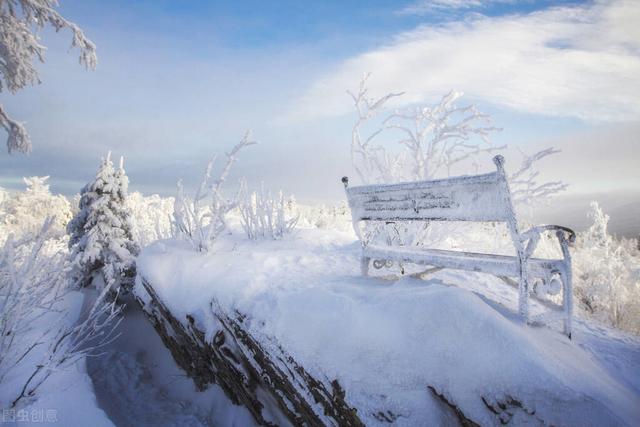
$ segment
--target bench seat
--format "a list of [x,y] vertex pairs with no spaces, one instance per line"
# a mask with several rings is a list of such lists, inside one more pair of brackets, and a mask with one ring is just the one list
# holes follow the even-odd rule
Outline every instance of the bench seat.
[[[470,271],[482,272],[498,276],[519,277],[519,264],[517,256],[499,255],[434,249],[418,247],[394,246],[368,245],[363,250],[363,256],[372,259],[382,259],[408,263]],[[553,271],[562,271],[564,264],[564,260],[529,258],[527,266],[529,276],[533,278],[545,278]]]

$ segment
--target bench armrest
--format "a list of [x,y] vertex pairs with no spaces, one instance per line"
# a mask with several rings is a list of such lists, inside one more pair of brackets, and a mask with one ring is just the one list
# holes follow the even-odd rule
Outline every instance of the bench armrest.
[[532,228],[522,234],[521,237],[526,240],[537,237],[544,232],[549,231],[556,231],[556,236],[560,233],[564,234],[564,238],[567,242],[571,243],[575,242],[576,235],[574,231],[568,227],[556,225],[541,225]]
[[543,232],[552,231],[556,231],[556,236],[558,239],[565,261],[570,262],[569,246],[575,241],[576,235],[574,231],[567,227],[555,225],[541,225],[532,228],[529,230],[521,234],[522,243],[527,242],[524,252],[524,257],[529,258],[533,254]]

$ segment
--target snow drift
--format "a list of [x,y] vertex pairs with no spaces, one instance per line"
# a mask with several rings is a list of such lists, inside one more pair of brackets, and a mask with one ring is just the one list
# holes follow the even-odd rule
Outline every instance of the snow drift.
[[[368,425],[392,422],[397,425],[431,425],[455,420],[492,426],[506,422],[565,425],[635,425],[640,419],[640,383],[619,378],[602,359],[584,337],[593,333],[579,324],[573,342],[552,328],[524,326],[511,308],[451,283],[454,276],[472,287],[479,276],[472,273],[436,274],[426,281],[408,278],[397,281],[359,277],[359,249],[351,233],[301,230],[293,237],[282,241],[247,241],[228,236],[216,243],[208,254],[194,253],[190,246],[175,241],[157,242],[144,250],[138,260],[138,278],[134,292],[141,301],[149,303],[150,295],[141,282],[145,281],[174,317],[187,324],[187,315],[204,335],[206,341],[212,342],[219,328],[211,309],[217,307],[228,313],[240,313],[246,332],[264,349],[275,354],[283,349],[313,377],[328,384],[335,380],[343,387],[347,404],[356,409],[359,420]],[[639,368],[640,345],[632,341],[632,357],[618,362],[618,368],[633,372]],[[514,302],[516,291],[500,283],[499,292],[511,295]],[[479,284],[486,288],[490,278]]]

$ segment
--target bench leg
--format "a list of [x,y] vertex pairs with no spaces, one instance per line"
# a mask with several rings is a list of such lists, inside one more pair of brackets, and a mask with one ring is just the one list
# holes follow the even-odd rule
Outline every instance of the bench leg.
[[524,321],[524,322],[528,324],[529,320],[528,284],[527,279],[521,278],[519,282],[519,303],[518,301],[519,309],[519,314]]
[[572,331],[572,317],[573,305],[572,282],[572,277],[570,268],[565,270],[561,272],[561,276],[563,288],[563,303],[564,325],[563,323],[564,334],[568,336],[569,339],[571,339]]
[[519,252],[518,256],[519,268],[519,274],[518,289],[519,293],[518,298],[518,312],[525,324],[529,324],[529,303],[528,299],[529,295],[528,282],[528,275],[526,261],[523,254]]
[[361,261],[361,274],[366,277],[368,276],[368,271],[369,267],[370,259],[369,257],[362,256]]

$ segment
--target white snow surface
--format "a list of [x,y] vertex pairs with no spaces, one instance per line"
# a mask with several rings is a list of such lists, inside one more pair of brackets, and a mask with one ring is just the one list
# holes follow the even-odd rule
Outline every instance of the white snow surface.
[[[29,422],[25,423],[17,422],[16,425],[33,425],[38,423],[42,424],[42,413],[44,412],[45,425],[57,425],[69,427],[80,427],[89,425],[93,427],[110,427],[115,426],[99,405],[96,399],[92,382],[86,371],[86,359],[83,358],[70,368],[52,377],[44,383],[40,392],[40,397],[34,402],[21,410],[29,412]],[[46,422],[46,411],[53,411],[53,421]]]
[[[382,424],[373,414],[389,411],[398,416],[394,425],[438,425],[451,420],[451,411],[432,396],[427,386],[433,386],[472,419],[484,425],[499,425],[499,419],[482,403],[517,398],[534,417],[525,418],[524,412],[516,410],[513,421],[544,422],[557,425],[640,425],[640,343],[638,339],[577,318],[573,341],[569,341],[552,320],[545,326],[525,326],[516,314],[517,291],[491,276],[445,269],[422,280],[406,277],[396,281],[382,277],[364,278],[359,275],[360,246],[351,232],[320,230],[298,230],[292,237],[278,241],[247,241],[238,233],[221,238],[208,254],[197,253],[182,241],[162,241],[147,247],[137,260],[138,272],[153,285],[156,292],[179,320],[190,314],[210,338],[215,331],[211,308],[212,300],[229,310],[235,308],[248,316],[245,325],[267,349],[276,341],[315,377],[326,380],[337,379],[346,391],[347,401],[358,409],[359,416],[368,425]],[[541,312],[544,307],[532,301],[532,313]],[[145,294],[138,281],[135,293]]]

